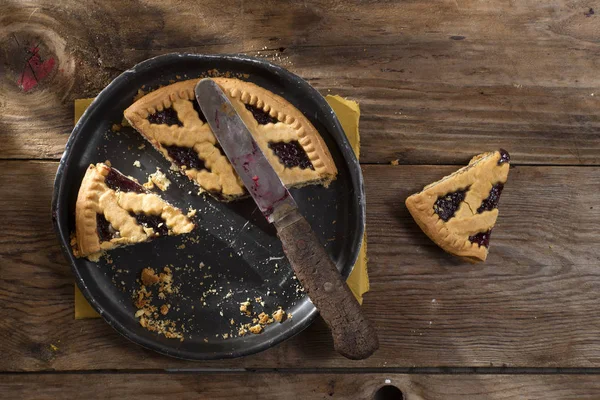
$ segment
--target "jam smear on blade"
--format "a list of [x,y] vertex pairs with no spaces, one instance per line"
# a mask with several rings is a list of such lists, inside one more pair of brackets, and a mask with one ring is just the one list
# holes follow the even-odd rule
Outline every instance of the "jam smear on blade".
[[161,111],[157,111],[157,112],[148,116],[149,122],[153,124],[165,124],[170,126],[174,125],[183,126],[183,123],[178,119],[177,112],[172,108],[166,108]]
[[498,184],[493,185],[487,198],[483,200],[480,206],[477,210],[477,213],[481,213],[485,211],[490,211],[497,208],[502,191],[505,185],[501,183],[496,183]]
[[209,170],[202,159],[200,159],[196,151],[192,148],[173,145],[174,146],[164,146],[168,154],[179,167],[184,166],[189,169],[203,170]]
[[450,193],[438,198],[434,204],[433,208],[435,213],[445,222],[452,218],[462,202],[464,201],[467,192],[469,188]]
[[288,168],[299,167],[303,169],[309,168],[313,170],[315,169],[311,162],[306,153],[298,141],[292,141],[288,143],[284,142],[272,142],[268,144],[269,148],[273,150],[284,166]]
[[135,213],[130,213],[130,215],[134,217],[139,224],[144,226],[148,228],[152,228],[156,234],[161,235],[159,236],[164,236],[168,235],[168,228],[166,224],[163,219],[159,216],[155,215],[150,215],[142,213],[137,214]]
[[136,182],[110,167],[109,173],[105,177],[105,183],[111,190],[126,192],[145,193],[147,192],[145,188]]
[[487,248],[489,247],[489,243],[491,234],[491,230],[489,230],[485,232],[481,232],[471,236],[468,237],[471,242],[479,245],[479,247],[483,246]]
[[258,123],[264,125],[271,123],[275,124],[275,123],[279,122],[278,119],[273,117],[268,113],[263,110],[248,104],[245,105],[245,108],[251,112]]

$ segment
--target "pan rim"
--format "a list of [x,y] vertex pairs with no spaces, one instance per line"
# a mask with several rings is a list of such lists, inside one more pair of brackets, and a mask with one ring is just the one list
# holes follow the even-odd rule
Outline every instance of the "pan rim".
[[140,346],[164,355],[181,359],[198,361],[234,358],[250,355],[266,350],[296,335],[308,327],[316,318],[318,311],[307,297],[302,307],[311,307],[303,320],[295,324],[275,339],[244,348],[239,351],[202,353],[178,349],[166,348],[156,341],[140,335],[125,326],[116,318],[106,313],[101,305],[93,296],[76,266],[69,242],[70,234],[69,227],[60,223],[61,215],[70,211],[61,205],[68,189],[65,171],[69,163],[76,158],[71,149],[79,138],[86,121],[103,100],[119,87],[127,82],[129,76],[145,70],[155,68],[162,63],[170,63],[176,58],[196,59],[219,62],[225,60],[235,62],[252,63],[270,73],[284,76],[297,84],[299,90],[311,95],[312,99],[321,110],[329,110],[322,117],[333,128],[330,132],[343,157],[350,172],[350,180],[357,193],[357,210],[358,230],[352,240],[353,251],[342,270],[342,274],[345,279],[350,275],[359,255],[365,230],[366,214],[366,206],[364,182],[360,165],[337,117],[323,96],[305,80],[281,67],[265,60],[236,54],[215,54],[169,53],[144,60],[122,73],[109,83],[95,98],[74,127],[71,133],[61,157],[54,181],[51,207],[53,226],[66,259],[69,263],[77,285],[88,302],[108,324],[124,337]]

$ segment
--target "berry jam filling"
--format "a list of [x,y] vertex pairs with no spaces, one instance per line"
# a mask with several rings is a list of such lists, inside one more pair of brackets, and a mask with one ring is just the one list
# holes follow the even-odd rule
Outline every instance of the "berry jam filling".
[[501,182],[494,185],[490,191],[488,198],[482,201],[481,206],[477,209],[477,213],[481,213],[485,211],[490,211],[498,207],[498,203],[504,186]]
[[114,229],[111,224],[107,220],[103,214],[97,212],[96,219],[97,227],[97,231],[100,241],[103,242],[110,241],[111,239],[119,237],[119,232]]
[[268,144],[269,148],[273,150],[285,167],[289,168],[298,167],[302,169],[310,168],[314,171],[314,167],[311,162],[306,153],[298,141],[292,141],[288,143],[284,142],[272,142]]
[[205,165],[204,161],[200,159],[196,151],[192,148],[173,145],[174,146],[164,146],[167,151],[169,156],[173,160],[175,164],[181,167],[184,166],[189,169],[203,170],[209,170]]
[[105,183],[111,190],[126,192],[145,193],[147,192],[141,185],[125,176],[112,168],[111,167],[108,173],[105,178]]
[[130,211],[130,215],[135,218],[138,223],[139,224],[147,228],[152,228],[156,234],[160,236],[164,236],[168,235],[168,228],[166,224],[160,216],[154,215],[150,215],[142,213],[138,214],[132,213]]
[[503,149],[501,149],[499,150],[500,154],[500,160],[499,158],[498,165],[500,165],[506,163],[510,163],[510,157],[509,153],[505,150]]
[[177,112],[172,108],[166,108],[161,111],[157,111],[157,112],[148,116],[149,122],[153,124],[166,124],[170,126],[173,125],[183,126],[182,122],[178,119]]
[[473,243],[478,244],[480,248],[482,246],[489,247],[489,243],[491,234],[491,230],[486,231],[488,232],[481,232],[469,237],[469,240]]
[[263,110],[248,104],[245,105],[245,108],[251,112],[258,123],[264,125],[271,123],[275,124],[275,123],[279,122],[277,118],[274,118],[268,113]]
[[206,118],[202,112],[197,101],[195,99],[191,101],[194,109],[197,113],[201,121],[205,123],[207,122]]
[[457,191],[438,198],[434,204],[433,208],[435,213],[445,222],[452,218],[462,202],[464,201],[467,192],[469,188]]

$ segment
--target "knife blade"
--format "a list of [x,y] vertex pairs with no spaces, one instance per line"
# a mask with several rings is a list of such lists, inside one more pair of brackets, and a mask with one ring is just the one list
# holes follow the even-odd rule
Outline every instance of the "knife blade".
[[363,359],[369,357],[378,347],[378,338],[375,330],[364,314],[355,298],[309,224],[299,211],[296,203],[254,139],[250,131],[227,96],[215,82],[208,77],[199,81],[195,88],[196,99],[210,127],[221,147],[250,194],[265,217],[274,225],[287,257],[305,291],[331,330],[335,349],[344,356],[351,359]]

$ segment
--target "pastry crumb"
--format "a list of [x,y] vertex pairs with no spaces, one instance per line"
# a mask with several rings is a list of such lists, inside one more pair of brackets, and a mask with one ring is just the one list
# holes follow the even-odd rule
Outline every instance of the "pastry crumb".
[[138,168],[142,167],[141,166],[141,164],[139,160],[135,160],[133,163],[133,167],[134,166]]
[[255,334],[259,334],[263,331],[263,327],[259,324],[257,324],[252,326],[248,329],[251,333]]
[[141,150],[145,148],[146,146],[143,142],[141,145],[136,148],[139,150]]
[[240,303],[239,311],[249,316],[251,315],[251,303],[248,301],[247,301]]
[[172,183],[161,170],[157,167],[156,172],[148,176],[148,181],[142,185],[148,189],[153,189],[155,185],[157,187],[162,191],[166,191],[170,185]]
[[390,165],[398,166],[399,164],[399,159],[394,160],[390,161]]
[[281,323],[284,319],[286,316],[285,311],[281,308],[277,310],[272,314],[272,318],[279,323]]
[[159,278],[155,273],[155,271],[151,268],[145,268],[142,270],[141,277],[142,283],[146,286],[150,286],[154,284],[159,282]]
[[259,314],[258,319],[259,324],[264,325],[268,324],[269,318],[269,316],[265,313],[263,312]]
[[111,129],[113,132],[117,132],[121,130],[121,124],[113,124],[111,128]]
[[[177,325],[174,321],[166,319],[160,319],[159,313],[164,316],[170,311],[171,304],[163,304],[159,308],[152,304],[152,291],[149,291],[147,287],[151,287],[158,284],[159,298],[166,299],[165,293],[173,293],[172,282],[172,270],[168,267],[164,267],[163,272],[157,275],[153,268],[143,268],[140,279],[142,284],[139,289],[135,291],[134,304],[138,310],[135,313],[135,317],[139,319],[140,325],[149,331],[161,334],[170,339],[178,339],[183,342],[184,338],[183,333],[176,331]],[[182,324],[181,329],[186,330]]]
[[188,218],[191,218],[195,216],[197,212],[197,210],[192,208],[193,207],[189,207],[188,212],[186,215]]

